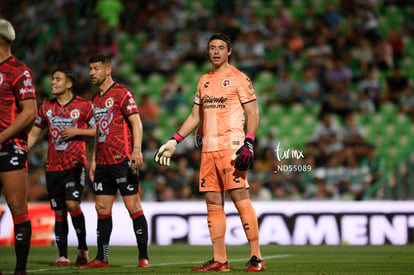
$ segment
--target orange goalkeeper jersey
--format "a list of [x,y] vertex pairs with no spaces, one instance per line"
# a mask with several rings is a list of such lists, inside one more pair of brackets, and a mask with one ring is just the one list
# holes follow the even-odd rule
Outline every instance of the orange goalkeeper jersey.
[[256,100],[256,97],[253,89],[251,80],[243,73],[233,66],[230,66],[219,72],[211,72],[203,75],[199,81],[195,98],[194,103],[200,105],[203,110],[203,152],[208,152],[226,150],[239,148],[243,142],[245,134],[244,129],[245,120],[243,104]]

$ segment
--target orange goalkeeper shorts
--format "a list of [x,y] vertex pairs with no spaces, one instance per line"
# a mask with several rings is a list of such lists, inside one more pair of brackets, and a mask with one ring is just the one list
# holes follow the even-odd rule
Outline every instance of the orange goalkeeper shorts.
[[249,187],[247,177],[247,171],[241,171],[234,168],[234,162],[231,158],[235,150],[221,150],[223,151],[205,152],[201,152],[200,180],[199,178],[199,191],[202,192],[212,191],[221,192],[228,190],[246,187],[247,188]]

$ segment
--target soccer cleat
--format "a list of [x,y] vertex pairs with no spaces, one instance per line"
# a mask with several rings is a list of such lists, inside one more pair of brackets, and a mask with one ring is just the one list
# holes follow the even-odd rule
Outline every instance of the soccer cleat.
[[255,256],[252,256],[250,260],[247,262],[248,266],[248,267],[246,270],[246,272],[259,272],[265,269],[265,264],[263,260],[257,258],[259,257]]
[[223,263],[222,263],[212,260],[209,261],[204,263],[202,267],[193,268],[192,270],[195,271],[221,271],[225,272],[226,271],[230,271],[230,267],[229,267],[227,262]]
[[146,268],[150,267],[150,265],[148,259],[140,259],[138,264],[137,267],[141,267]]
[[78,266],[86,265],[88,263],[89,257],[89,252],[88,250],[78,249],[78,255],[75,264],[75,266],[80,267]]
[[92,260],[92,261],[84,265],[79,266],[79,268],[102,268],[109,267],[109,263],[102,261],[96,260]]
[[49,265],[51,266],[70,266],[71,264],[69,259],[63,256],[61,256],[57,258],[56,262],[55,262],[51,264]]

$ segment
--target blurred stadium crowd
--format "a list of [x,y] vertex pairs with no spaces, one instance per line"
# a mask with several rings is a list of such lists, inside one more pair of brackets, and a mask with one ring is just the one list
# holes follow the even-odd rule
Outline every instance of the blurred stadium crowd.
[[[141,170],[141,183],[144,201],[157,201],[199,199],[198,178],[201,139],[196,133],[180,144],[177,150],[173,170],[154,165],[153,157],[160,144],[170,137],[190,111],[199,77],[209,69],[206,54],[207,39],[215,32],[225,32],[233,39],[233,53],[230,61],[252,78],[260,107],[261,124],[257,137],[254,169],[249,172],[252,200],[287,199],[361,199],[363,192],[383,176],[402,158],[414,148],[413,134],[414,102],[413,86],[414,72],[414,5],[410,0],[250,0],[142,0],[138,1],[90,0],[9,0],[0,3],[0,16],[9,20],[15,25],[17,36],[12,52],[32,69],[35,78],[39,106],[49,94],[51,73],[58,67],[70,67],[77,73],[78,81],[75,92],[89,99],[94,93],[88,79],[88,58],[97,51],[112,56],[114,79],[130,87],[135,93],[144,127],[144,166]],[[46,140],[34,148],[29,155],[31,201],[46,200],[44,168],[47,145]],[[85,200],[93,200],[92,192],[86,186]]]

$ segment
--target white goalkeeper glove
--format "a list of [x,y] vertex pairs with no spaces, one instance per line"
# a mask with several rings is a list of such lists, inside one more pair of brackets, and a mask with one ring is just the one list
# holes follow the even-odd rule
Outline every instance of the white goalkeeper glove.
[[160,147],[155,155],[154,161],[158,164],[164,166],[170,166],[170,161],[172,156],[175,151],[178,144],[178,142],[176,139],[172,138],[167,142]]

